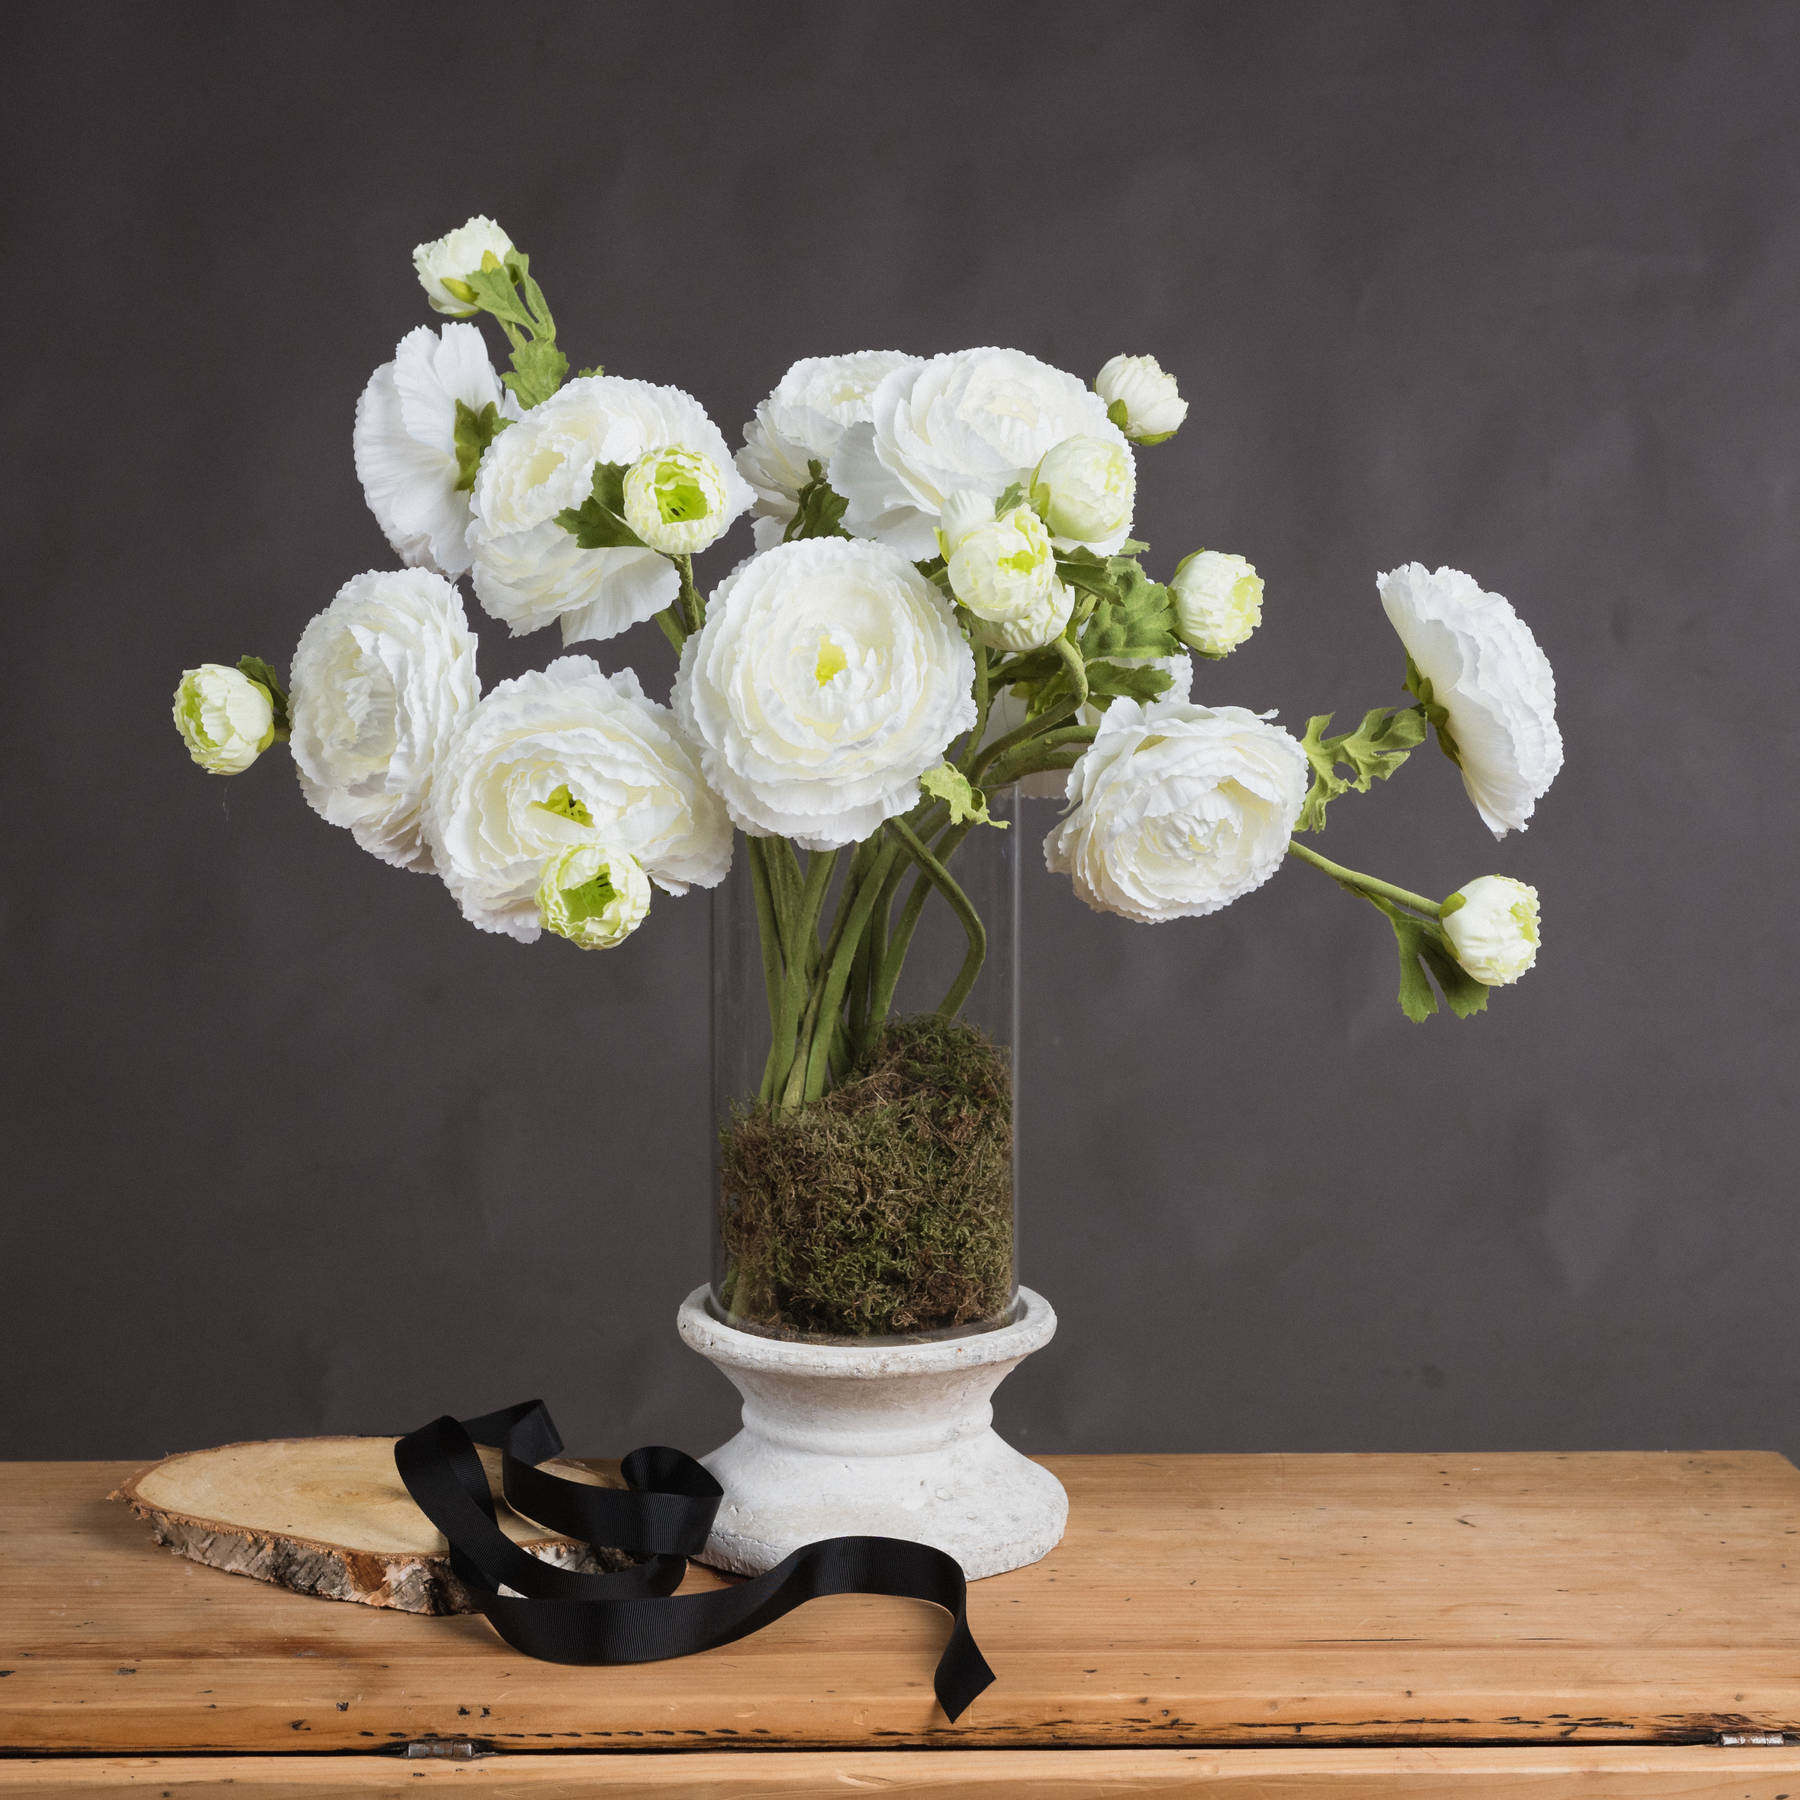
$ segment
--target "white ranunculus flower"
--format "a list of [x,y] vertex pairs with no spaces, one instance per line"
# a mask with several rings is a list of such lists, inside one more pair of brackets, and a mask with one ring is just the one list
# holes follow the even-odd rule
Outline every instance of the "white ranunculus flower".
[[950,497],[938,541],[947,560],[948,577],[955,596],[972,617],[974,634],[987,646],[1017,653],[1042,647],[1061,634],[1069,621],[1075,596],[1057,577],[1054,548],[1042,520],[1028,507],[1020,506],[995,519],[991,501],[979,495],[967,511],[960,503],[965,496]]
[[671,893],[718,885],[730,868],[731,828],[723,808],[702,777],[699,755],[668,709],[649,700],[629,669],[609,677],[587,656],[568,656],[496,686],[462,721],[440,760],[428,812],[428,829],[438,867],[466,917],[479,927],[531,943],[541,931],[536,897],[545,859],[572,845],[594,844],[633,855],[656,884]]
[[1440,744],[1458,761],[1470,799],[1496,837],[1524,827],[1563,764],[1563,745],[1555,717],[1554,677],[1548,659],[1505,598],[1483,591],[1469,575],[1445,567],[1430,573],[1417,562],[1391,571],[1377,580],[1382,603],[1420,678],[1420,698],[1446,715],[1438,725]]
[[506,233],[491,220],[479,214],[440,239],[416,246],[413,253],[414,266],[434,311],[467,319],[479,310],[466,286],[465,276],[482,268],[485,256],[490,254],[503,264],[515,248]]
[[758,550],[779,543],[797,507],[799,492],[812,480],[809,464],[815,460],[826,470],[846,429],[870,421],[872,394],[881,380],[898,369],[917,366],[918,359],[896,351],[867,351],[840,356],[805,358],[793,364],[744,429],[745,443],[736,460],[740,472],[756,492],[754,533]]
[[275,740],[274,710],[269,690],[236,668],[217,664],[204,664],[184,672],[174,696],[172,717],[195,762],[209,773],[225,775],[241,773]]
[[1059,542],[1117,545],[1129,532],[1135,501],[1135,464],[1125,443],[1079,433],[1055,445],[1041,460],[1031,480],[1031,500]]
[[1094,742],[1068,776],[1070,811],[1045,841],[1046,864],[1053,872],[1069,874],[1078,895],[1094,909],[1148,922],[1210,914],[1261,885],[1281,865],[1311,777],[1305,754],[1292,737],[1240,707],[1208,708],[1166,699],[1145,706],[1120,698],[1107,709]]
[[948,601],[898,550],[857,540],[818,537],[778,546],[743,563],[713,592],[704,628],[686,643],[672,699],[679,721],[701,745],[704,770],[737,824],[752,835],[785,835],[807,849],[830,849],[862,838],[919,800],[919,775],[939,762],[953,739],[974,724],[973,658]]
[[450,582],[425,569],[368,573],[351,579],[304,630],[294,653],[290,677],[291,747],[306,800],[326,821],[349,829],[360,846],[390,864],[430,874],[435,866],[424,833],[424,810],[439,757],[452,730],[478,702],[477,641],[468,628],[461,598]]
[[726,497],[713,517],[723,531],[752,504],[753,494],[736,471],[723,438],[698,402],[678,389],[608,375],[572,380],[501,435],[483,456],[472,495],[473,516],[468,535],[475,590],[485,610],[523,634],[560,619],[564,644],[609,638],[663,610],[678,594],[678,573],[664,554],[642,546],[584,549],[556,519],[560,512],[581,507],[591,496],[596,465],[633,465],[652,453],[676,447],[698,452],[718,469]]
[[623,479],[623,511],[626,522],[648,547],[672,556],[697,553],[716,541],[729,525],[730,493],[721,467],[704,453],[677,446],[650,452],[633,464]]
[[1264,585],[1253,566],[1243,557],[1202,549],[1182,560],[1169,584],[1175,607],[1179,637],[1192,648],[1210,657],[1221,657],[1242,644],[1260,624]]
[[628,854],[599,844],[582,843],[564,848],[546,860],[535,895],[542,926],[584,949],[615,948],[645,920],[651,904],[651,883],[636,859]]
[[1489,986],[1512,984],[1533,966],[1540,942],[1538,893],[1535,888],[1513,878],[1493,874],[1472,880],[1445,901],[1441,924],[1456,960],[1469,975]]
[[515,397],[502,385],[489,360],[478,328],[453,322],[435,332],[428,326],[417,327],[400,341],[393,360],[377,369],[357,402],[353,439],[355,466],[371,511],[394,550],[409,566],[425,565],[453,578],[468,570],[467,534],[473,469],[465,474],[459,462],[456,435],[458,401],[480,416],[492,404],[497,419],[517,420],[522,414]]
[[[975,490],[996,501],[1013,484],[1028,484],[1045,454],[1069,437],[1085,435],[1115,442],[1129,455],[1123,436],[1106,415],[1106,403],[1075,377],[1014,349],[983,348],[943,355],[890,373],[874,392],[870,423],[847,428],[830,462],[831,486],[847,499],[846,530],[891,544],[916,561],[935,554],[934,533],[947,498],[960,490]],[[1100,554],[1111,554],[1126,535],[1123,527],[1114,538],[1090,544]]]
[[1107,404],[1110,415],[1133,442],[1150,446],[1165,441],[1177,431],[1188,415],[1188,403],[1180,396],[1176,380],[1163,370],[1155,357],[1116,355],[1103,366],[1095,382],[1096,391]]

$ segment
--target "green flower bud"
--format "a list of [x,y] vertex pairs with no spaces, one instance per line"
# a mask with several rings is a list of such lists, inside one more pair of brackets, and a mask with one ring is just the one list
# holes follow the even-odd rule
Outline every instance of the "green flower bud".
[[673,445],[644,455],[627,472],[623,481],[623,511],[626,522],[646,546],[669,555],[693,554],[707,547],[721,535],[728,522],[728,491],[723,473],[713,459],[700,452]]
[[1539,898],[1536,889],[1511,877],[1490,875],[1469,882],[1444,902],[1441,914],[1442,930],[1456,959],[1467,973],[1488,986],[1507,985],[1516,981],[1533,966],[1539,945]]
[[1088,544],[1103,544],[1121,539],[1130,527],[1135,500],[1135,470],[1130,451],[1114,439],[1078,434],[1059,443],[1042,458],[1031,480],[1030,501],[1057,538]]
[[195,762],[209,773],[228,775],[245,771],[276,737],[275,708],[267,686],[226,665],[205,664],[185,672],[174,696],[173,718]]
[[1244,642],[1260,623],[1264,583],[1245,558],[1202,549],[1182,560],[1169,584],[1176,611],[1179,637],[1192,648],[1210,657],[1221,657]]
[[416,247],[413,253],[414,267],[434,311],[457,318],[469,318],[479,311],[475,290],[465,278],[470,272],[504,265],[514,254],[514,247],[505,232],[491,220],[479,214],[442,238]]
[[651,903],[651,883],[637,860],[629,854],[589,843],[571,846],[546,860],[537,891],[538,912],[543,926],[584,949],[615,948],[645,920]]

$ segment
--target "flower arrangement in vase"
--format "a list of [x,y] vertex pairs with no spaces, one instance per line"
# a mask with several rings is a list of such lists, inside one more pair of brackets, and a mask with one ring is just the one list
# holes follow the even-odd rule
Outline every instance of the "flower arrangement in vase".
[[[1335,799],[1389,778],[1433,732],[1495,836],[1525,825],[1562,760],[1549,663],[1509,604],[1457,571],[1408,565],[1378,578],[1377,594],[1404,647],[1407,701],[1369,709],[1349,731],[1315,715],[1299,737],[1194,685],[1259,625],[1264,584],[1242,556],[1200,549],[1155,580],[1133,535],[1137,454],[1179,430],[1188,406],[1154,357],[1115,356],[1090,384],[1015,349],[858,353],[796,362],[757,409],[735,457],[699,402],[677,388],[570,366],[528,257],[479,217],[414,254],[429,304],[451,322],[409,331],[357,402],[353,454],[367,500],[403,567],[354,576],[302,632],[287,678],[254,656],[185,672],[174,719],[203,769],[233,775],[285,738],[311,806],[383,861],[440,878],[470,923],[530,945],[546,932],[587,950],[619,947],[663,895],[716,888],[715,1044],[719,1249],[705,1327],[682,1328],[712,1354],[727,1332],[810,1352],[956,1344],[1015,1328],[1026,1313],[1013,1254],[1012,890],[1023,823],[1014,794],[1061,796],[1043,858],[1090,907],[1149,924],[1208,915],[1261,887],[1290,856],[1318,869],[1387,917],[1397,940],[1406,1015],[1471,1014],[1531,966],[1539,939],[1536,892],[1506,875],[1482,875],[1441,902],[1333,863],[1309,845]],[[668,703],[579,651],[481,693],[460,583],[466,575],[481,609],[519,634],[556,626],[566,652],[654,621],[679,658]],[[749,516],[754,549],[703,587],[694,562]],[[504,334],[511,366],[494,370],[477,318]]]

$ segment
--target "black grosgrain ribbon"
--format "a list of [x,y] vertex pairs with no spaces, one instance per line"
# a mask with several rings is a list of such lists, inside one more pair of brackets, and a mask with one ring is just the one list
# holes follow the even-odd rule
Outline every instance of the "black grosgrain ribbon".
[[[563,1664],[610,1665],[669,1659],[716,1647],[754,1633],[810,1599],[836,1593],[868,1593],[928,1601],[951,1614],[952,1628],[933,1675],[936,1696],[952,1722],[995,1679],[966,1622],[966,1578],[955,1558],[932,1546],[884,1536],[841,1536],[806,1544],[764,1574],[723,1589],[677,1597],[688,1559],[703,1549],[724,1491],[699,1462],[678,1450],[658,1446],[633,1450],[621,1463],[625,1489],[595,1487],[550,1474],[537,1465],[561,1453],[563,1442],[542,1402],[534,1400],[463,1421],[445,1415],[397,1441],[395,1463],[411,1497],[448,1540],[451,1568],[503,1640],[526,1655]],[[619,1573],[590,1574],[555,1568],[519,1547],[501,1531],[477,1443],[501,1449],[504,1498],[514,1510],[558,1534],[646,1559]]]

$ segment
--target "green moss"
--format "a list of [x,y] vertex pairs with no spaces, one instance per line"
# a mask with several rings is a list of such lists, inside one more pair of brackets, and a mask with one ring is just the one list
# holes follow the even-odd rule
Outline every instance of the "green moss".
[[739,1112],[721,1132],[721,1227],[726,1263],[720,1298],[735,1324],[777,1335],[905,1336],[998,1320],[1013,1299],[1012,1086],[1007,1056],[979,1031],[929,1014],[889,1024],[864,1068],[811,1105],[785,1117],[759,1106]]

